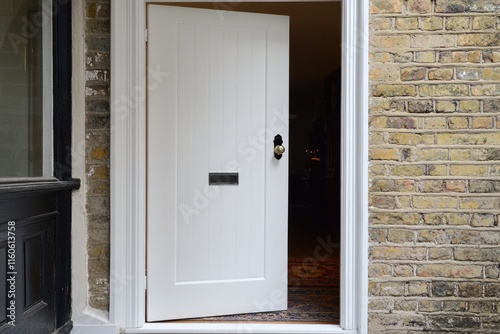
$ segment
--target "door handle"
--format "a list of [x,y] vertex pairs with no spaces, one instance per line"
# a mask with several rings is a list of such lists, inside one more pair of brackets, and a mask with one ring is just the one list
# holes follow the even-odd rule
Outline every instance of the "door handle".
[[274,155],[275,159],[279,160],[282,156],[285,151],[285,149],[283,145],[283,141],[281,135],[277,134],[274,139],[273,144],[274,142]]

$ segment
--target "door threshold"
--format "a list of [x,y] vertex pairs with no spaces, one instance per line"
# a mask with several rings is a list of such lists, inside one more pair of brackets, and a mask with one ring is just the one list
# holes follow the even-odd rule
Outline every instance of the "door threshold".
[[252,323],[248,322],[232,323],[208,323],[146,323],[143,327],[126,329],[124,333],[151,334],[170,333],[183,334],[181,333],[200,334],[245,333],[268,334],[320,334],[324,333],[335,334],[357,334],[356,330],[343,330],[339,325],[317,324],[294,324]]

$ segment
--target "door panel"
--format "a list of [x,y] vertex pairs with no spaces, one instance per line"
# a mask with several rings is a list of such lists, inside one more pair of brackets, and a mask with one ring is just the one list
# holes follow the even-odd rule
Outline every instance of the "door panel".
[[[148,93],[148,321],[286,309],[287,233],[287,186],[288,164],[286,155],[280,161],[274,158],[272,141],[278,130],[287,144],[288,133],[288,17],[242,13],[225,13],[222,21],[217,11],[157,5],[148,5],[148,62],[150,67],[169,73],[167,79]],[[229,173],[238,173],[238,185],[209,185],[209,173]],[[271,303],[267,302],[273,295],[280,295]]]

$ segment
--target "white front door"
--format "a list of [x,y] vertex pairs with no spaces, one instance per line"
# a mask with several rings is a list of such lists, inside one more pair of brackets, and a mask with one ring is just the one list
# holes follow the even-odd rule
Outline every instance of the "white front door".
[[[279,159],[275,158],[273,141],[279,133],[287,149],[288,134],[288,17],[282,16],[218,11],[157,5],[148,5],[148,65],[149,69],[147,155],[147,321],[282,310],[287,308],[287,259],[288,151]],[[166,79],[155,81],[154,71],[168,72]]]

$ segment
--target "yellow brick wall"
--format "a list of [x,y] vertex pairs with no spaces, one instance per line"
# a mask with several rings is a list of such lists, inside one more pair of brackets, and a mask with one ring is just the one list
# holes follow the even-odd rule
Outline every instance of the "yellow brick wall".
[[369,333],[472,333],[500,333],[500,99],[500,0],[370,0],[370,186],[369,202],[370,208]]

